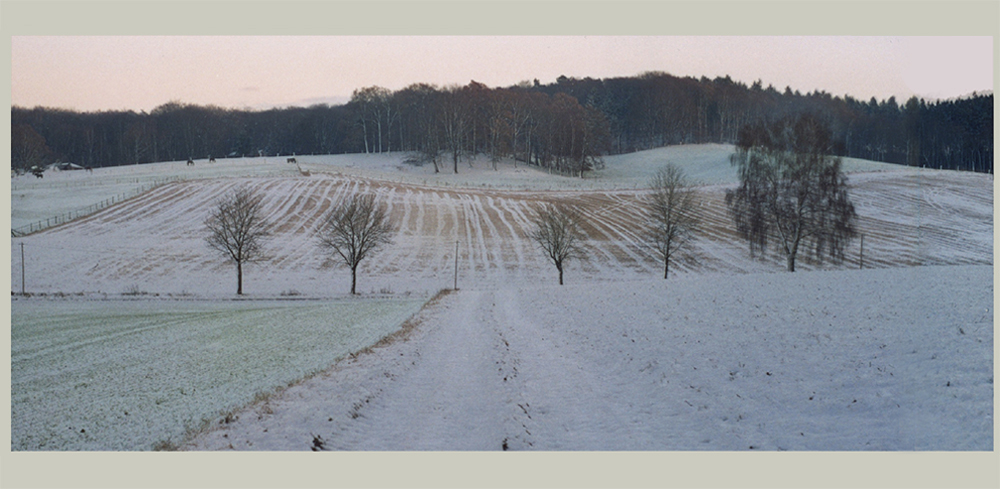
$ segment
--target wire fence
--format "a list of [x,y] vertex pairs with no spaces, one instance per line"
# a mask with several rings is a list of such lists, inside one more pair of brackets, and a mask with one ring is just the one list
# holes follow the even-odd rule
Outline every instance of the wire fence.
[[11,192],[66,188],[95,187],[103,187],[130,184],[144,184],[153,183],[165,179],[157,177],[118,177],[110,178],[89,176],[89,180],[75,180],[51,182],[52,181],[33,181],[11,182]]
[[170,178],[157,179],[126,192],[121,193],[89,206],[60,214],[56,216],[44,219],[16,228],[12,228],[12,237],[26,236],[73,220],[93,214],[106,208],[137,196],[165,184],[183,180],[179,177],[168,177]]

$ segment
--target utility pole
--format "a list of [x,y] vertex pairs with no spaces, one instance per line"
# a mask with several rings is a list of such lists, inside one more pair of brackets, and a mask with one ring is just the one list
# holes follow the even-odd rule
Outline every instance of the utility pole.
[[456,241],[455,261],[454,278],[454,290],[457,290],[457,277],[458,253],[458,249],[459,241]]
[[22,296],[26,295],[25,294],[25,277],[24,254],[24,242],[20,243],[21,255],[22,281],[21,286],[22,291],[21,292]]
[[456,240],[455,255],[454,279],[454,290],[457,290],[457,278],[458,252],[459,241]]

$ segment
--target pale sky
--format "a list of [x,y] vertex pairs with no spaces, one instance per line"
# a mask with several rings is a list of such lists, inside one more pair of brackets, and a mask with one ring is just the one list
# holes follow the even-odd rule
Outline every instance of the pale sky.
[[782,91],[787,86],[804,93],[819,89],[838,96],[847,94],[862,100],[895,98],[901,103],[914,94],[927,99],[949,98],[993,89],[993,42],[991,37],[892,37],[584,36],[132,36],[12,36],[12,104],[25,107],[42,106],[90,111],[123,109],[147,112],[169,101],[234,108],[263,108],[345,102],[354,89],[377,84],[395,91],[415,82],[465,85],[472,79],[492,87],[509,86],[526,79],[550,84],[559,76],[602,78],[632,76],[649,71],[662,71],[677,76],[730,76],[749,85],[757,79]]

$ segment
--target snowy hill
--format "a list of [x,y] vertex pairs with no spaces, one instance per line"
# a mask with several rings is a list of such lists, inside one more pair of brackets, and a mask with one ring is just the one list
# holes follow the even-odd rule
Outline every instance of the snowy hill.
[[[453,282],[455,242],[459,243],[459,278],[464,286],[482,288],[501,283],[534,283],[552,278],[552,269],[527,236],[530,207],[541,201],[563,201],[583,213],[589,246],[588,259],[570,263],[566,280],[605,281],[655,276],[662,266],[642,237],[646,211],[641,200],[643,190],[614,189],[629,186],[625,177],[567,178],[507,164],[497,173],[482,162],[463,164],[459,174],[434,173],[432,168],[403,164],[401,155],[298,156],[312,176],[303,176],[293,165],[235,160],[193,167],[193,174],[180,162],[120,169],[138,181],[180,178],[87,217],[17,240],[25,245],[28,289],[37,292],[119,293],[133,286],[151,293],[184,293],[212,296],[229,296],[232,268],[204,244],[204,222],[215,198],[237,185],[250,185],[265,194],[265,214],[279,229],[265,246],[270,250],[268,261],[249,266],[245,277],[250,295],[274,296],[293,289],[308,296],[325,297],[342,293],[348,278],[317,245],[315,233],[321,217],[335,201],[355,192],[374,192],[388,205],[399,228],[394,242],[378,259],[362,263],[361,290],[433,292]],[[871,267],[992,263],[992,181],[985,175],[894,167],[901,170],[851,174],[852,194],[859,216],[859,231],[865,235],[865,265]],[[742,273],[782,271],[779,257],[750,258],[746,244],[737,239],[724,204],[725,185],[702,186],[698,191],[703,232],[673,269],[680,273]],[[701,148],[683,147],[609,162],[608,173],[627,165],[653,172],[660,162],[652,155],[690,156],[695,163],[682,163],[693,168],[701,164],[714,169],[701,172],[717,181],[731,168],[720,163],[725,151],[716,144]],[[65,208],[94,189],[86,179],[76,188],[68,177],[33,183],[35,190],[16,189],[15,208],[48,209],[38,201]],[[802,270],[858,268],[861,261],[859,239],[847,250],[848,262],[841,264],[801,262]],[[20,289],[20,254],[12,255],[12,286]],[[107,168],[106,180],[115,175]]]
[[[800,261],[796,274],[785,273],[781,257],[752,258],[735,233],[723,199],[734,178],[727,145],[670,147],[607,159],[607,168],[581,179],[557,176],[505,160],[495,172],[487,161],[460,162],[458,174],[407,164],[403,155],[296,156],[297,166],[278,158],[163,163],[12,179],[12,217],[27,222],[123,196],[113,205],[11,242],[11,289],[35,295],[13,298],[12,398],[19,449],[150,449],[157,433],[162,446],[184,442],[190,448],[308,449],[779,450],[982,450],[992,449],[992,343],[993,181],[987,175],[908,168],[862,161],[845,161],[864,239],[864,271],[859,241],[851,244],[844,263]],[[294,364],[229,343],[233,327],[255,328],[251,347],[268,352],[292,340],[271,334],[301,301],[316,301],[316,314],[304,312],[294,342],[327,344],[301,335],[336,335],[342,314],[321,312],[351,306],[349,273],[318,246],[315,231],[332,204],[358,192],[371,192],[388,205],[397,230],[393,244],[361,265],[357,286],[375,310],[396,311],[378,319],[379,335],[398,326],[406,311],[453,284],[457,242],[459,292],[438,297],[405,323],[407,335],[360,356],[358,343],[326,350],[309,365]],[[662,266],[642,237],[644,183],[665,161],[680,165],[697,181],[703,231],[663,281]],[[276,227],[265,247],[269,258],[244,269],[245,302],[230,303],[236,288],[234,267],[206,245],[204,222],[217,196],[244,184],[264,193],[264,214]],[[565,288],[556,286],[556,271],[528,238],[530,208],[539,202],[562,201],[583,213],[588,258],[568,263]],[[185,411],[149,407],[149,416],[127,425],[101,417],[112,408],[135,413],[141,405],[106,405],[108,399],[145,399],[148,395],[109,396],[136,368],[162,381],[162,400]],[[37,398],[36,385],[60,381],[49,373],[52,355],[70,370],[110,372],[88,390],[54,383],[68,406],[94,406],[77,412]],[[180,337],[191,358],[224,360],[217,369],[202,359],[196,376],[166,355],[145,354],[142,361],[100,353],[100,345],[113,344],[116,351],[153,352]],[[71,427],[39,442],[30,423],[58,418]],[[273,374],[238,383],[227,371],[259,372],[264,363]],[[316,370],[326,372],[283,393],[275,391]],[[84,315],[103,332],[75,326]],[[185,388],[195,381],[202,387],[196,402]],[[195,315],[183,304],[200,302]]]

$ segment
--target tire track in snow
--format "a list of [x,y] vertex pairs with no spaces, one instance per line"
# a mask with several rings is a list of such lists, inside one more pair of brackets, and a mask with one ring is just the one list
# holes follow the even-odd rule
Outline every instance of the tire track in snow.
[[[406,372],[390,372],[375,386],[369,386],[367,390],[378,393],[366,400],[351,421],[346,433],[332,433],[330,437],[338,449],[361,450],[501,450],[504,414],[503,407],[504,386],[495,369],[497,356],[496,341],[490,328],[482,328],[479,320],[485,316],[484,291],[461,291],[448,296],[442,309],[423,324],[424,334],[412,343],[417,361]],[[405,420],[406,429],[399,429],[401,420]]]

